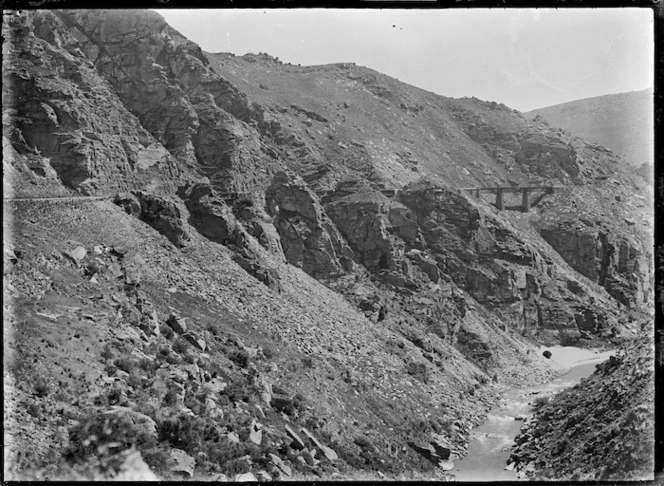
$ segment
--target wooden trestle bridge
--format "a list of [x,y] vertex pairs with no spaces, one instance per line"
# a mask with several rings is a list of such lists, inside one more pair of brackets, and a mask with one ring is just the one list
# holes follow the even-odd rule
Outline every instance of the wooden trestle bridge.
[[[533,207],[540,203],[546,195],[554,194],[556,190],[564,189],[564,186],[553,186],[536,185],[532,186],[508,186],[464,188],[459,190],[466,192],[479,198],[482,192],[487,192],[495,194],[495,207],[500,210],[519,210],[523,212],[527,212]],[[517,206],[505,206],[504,197],[505,193],[521,193],[521,204]],[[535,198],[531,200],[532,194],[535,194]]]

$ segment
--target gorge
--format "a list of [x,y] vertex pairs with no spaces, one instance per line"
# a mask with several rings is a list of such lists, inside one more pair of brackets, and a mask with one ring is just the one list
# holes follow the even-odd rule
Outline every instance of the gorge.
[[[616,472],[596,463],[583,479],[650,478],[652,449],[652,389],[642,386],[654,375],[653,318],[655,291],[653,186],[610,151],[498,103],[471,98],[449,99],[352,63],[298,67],[263,54],[206,53],[151,11],[95,10],[30,10],[5,13],[3,59],[4,284],[6,476],[16,479],[194,479],[198,480],[355,479],[454,479],[453,463],[467,454],[473,428],[483,423],[507,389],[541,386],[562,374],[555,346],[610,350],[618,360],[568,393],[633,394],[637,402],[597,408],[595,428],[568,416],[578,398],[543,405],[537,412],[555,416],[579,440],[618,417],[635,425],[623,437],[611,436],[611,447],[635,458]],[[550,454],[564,458],[565,446],[535,440],[543,433],[533,421],[514,455],[516,469],[566,481],[575,473],[536,462]],[[463,191],[464,187],[557,187],[527,211],[508,209],[523,203],[519,193],[500,210],[491,198]],[[612,455],[598,447],[578,452],[581,458]]]

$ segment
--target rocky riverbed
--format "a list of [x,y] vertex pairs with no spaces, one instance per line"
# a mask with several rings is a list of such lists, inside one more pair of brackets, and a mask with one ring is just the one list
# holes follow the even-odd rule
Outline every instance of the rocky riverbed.
[[553,395],[574,385],[594,372],[596,364],[605,360],[616,353],[612,351],[600,351],[571,347],[556,346],[549,348],[542,348],[551,352],[551,364],[553,368],[568,370],[556,379],[542,385],[508,389],[502,395],[498,404],[490,411],[486,421],[472,431],[467,456],[458,460],[452,472],[458,481],[509,481],[517,479],[517,473],[509,459],[514,440],[524,426],[524,422],[528,421],[532,418],[535,402],[548,399]]

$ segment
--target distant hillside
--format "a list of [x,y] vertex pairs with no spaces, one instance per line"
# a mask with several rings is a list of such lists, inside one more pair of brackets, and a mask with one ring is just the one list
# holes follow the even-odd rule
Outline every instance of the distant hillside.
[[611,149],[629,163],[637,166],[644,163],[653,164],[654,156],[652,147],[654,143],[653,112],[653,89],[602,96],[575,101],[534,110],[525,114],[529,119],[539,115],[546,119],[551,125],[568,131],[587,140],[596,142]]

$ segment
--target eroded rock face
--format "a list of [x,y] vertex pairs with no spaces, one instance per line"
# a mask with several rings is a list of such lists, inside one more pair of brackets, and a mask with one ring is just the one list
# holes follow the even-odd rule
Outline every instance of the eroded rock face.
[[283,256],[278,235],[272,226],[266,222],[267,216],[260,218],[255,211],[248,211],[244,204],[239,204],[246,209],[238,211],[243,220],[239,220],[234,213],[232,208],[221,198],[211,186],[206,184],[190,184],[179,188],[178,193],[185,203],[190,214],[189,223],[202,235],[210,240],[228,247],[236,252],[232,258],[237,263],[247,272],[269,287],[276,291],[280,290],[278,272],[261,257],[258,243],[275,254]]
[[272,156],[261,147],[257,131],[242,121],[251,123],[254,111],[243,93],[212,71],[200,48],[167,25],[162,17],[152,12],[144,12],[138,17],[133,11],[111,10],[72,10],[56,12],[80,43],[81,50],[113,87],[126,107],[137,116],[143,126],[178,159],[191,166],[204,166],[213,185],[224,190],[243,191],[266,185],[269,180],[269,169],[275,164]]
[[14,147],[20,153],[32,153],[41,156],[45,168],[39,174],[45,176],[53,169],[63,184],[84,194],[108,193],[148,185],[158,185],[168,189],[173,187],[173,180],[179,177],[179,169],[167,150],[142,127],[138,119],[129,112],[80,49],[80,45],[56,15],[49,11],[38,11],[28,15],[12,15],[7,18],[9,30],[3,66],[5,124],[10,132],[9,136]]
[[406,244],[422,243],[417,225],[412,214],[405,206],[389,200],[379,193],[368,192],[345,197],[326,206],[326,211],[354,250],[359,262],[372,271],[388,270],[404,273]]
[[575,269],[593,281],[604,287],[611,296],[624,305],[632,307],[644,304],[650,299],[652,286],[649,269],[649,260],[647,251],[635,238],[596,226],[589,227],[579,221],[548,224],[539,231],[542,237]]
[[489,307],[507,323],[521,333],[548,343],[560,341],[570,344],[577,342],[581,337],[604,332],[611,320],[594,300],[588,297],[588,290],[569,274],[558,275],[551,260],[522,236],[460,194],[428,182],[418,182],[407,186],[400,192],[400,199],[415,215],[425,242],[427,251],[435,261],[440,274],[446,275],[481,304]]
[[266,192],[266,202],[269,213],[274,214],[274,224],[280,236],[286,260],[290,263],[301,268],[314,277],[321,278],[340,274],[352,266],[353,253],[323,209],[317,197],[307,186],[301,178],[288,175],[284,172],[280,172],[275,175],[270,186]]
[[218,243],[225,244],[234,239],[238,229],[238,223],[232,211],[224,201],[215,194],[211,186],[203,184],[193,184],[179,188],[178,194],[185,203],[190,214],[189,222],[200,233],[207,238]]
[[169,239],[176,247],[180,248],[184,247],[190,238],[185,227],[181,212],[173,200],[167,197],[158,196],[144,191],[135,191],[131,193],[124,193],[118,194],[114,200],[116,204],[124,208],[127,213],[142,220]]

